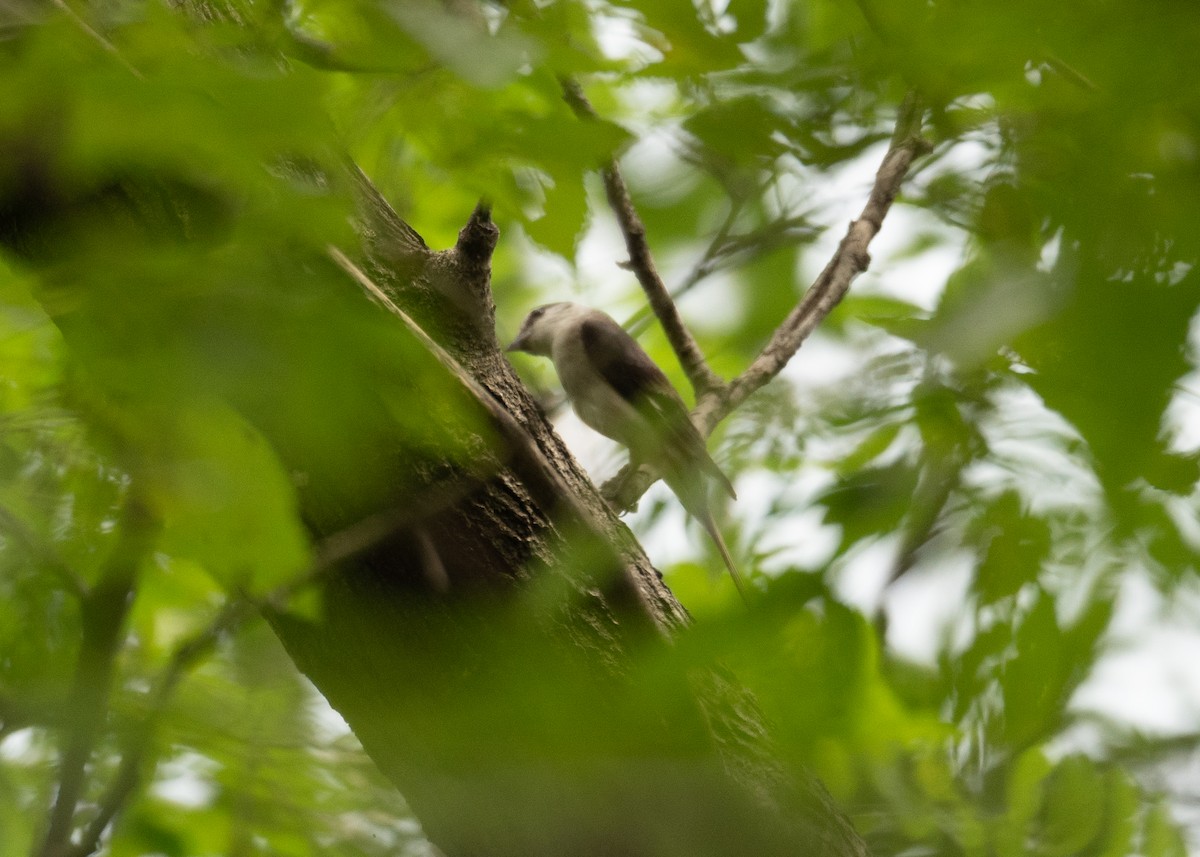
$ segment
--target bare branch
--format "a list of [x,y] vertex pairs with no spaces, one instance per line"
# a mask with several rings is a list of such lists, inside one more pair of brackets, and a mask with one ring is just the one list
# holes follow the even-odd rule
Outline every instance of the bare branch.
[[1046,53],[1044,59],[1047,64],[1065,79],[1089,92],[1098,92],[1099,88],[1095,83],[1075,68],[1065,62],[1055,55]]
[[796,353],[803,342],[843,298],[855,278],[866,270],[870,261],[868,246],[878,232],[913,161],[928,150],[928,144],[918,136],[921,108],[915,96],[910,94],[901,107],[893,140],[878,170],[869,198],[859,218],[852,222],[833,257],[749,368],[730,384],[727,395],[701,404],[701,421],[708,430],[779,373]]
[[[667,288],[657,271],[646,237],[646,231],[630,195],[615,157],[601,169],[607,197],[624,237],[629,257],[628,265],[637,277],[698,399],[704,394],[722,387],[721,381],[708,365],[695,339],[687,329]],[[581,118],[594,119],[597,115],[577,82],[564,79],[562,85],[566,100]]]
[[[701,257],[685,277],[670,293],[670,297],[673,302],[711,274],[718,268],[721,257],[727,253],[727,245],[732,227],[742,209],[743,200],[731,197],[729,210]],[[646,327],[649,321],[651,308],[647,306],[640,309],[623,325],[630,333],[636,335]]]
[[[891,144],[879,168],[868,200],[859,218],[852,223],[834,255],[793,311],[777,329],[766,347],[745,371],[728,385],[710,389],[699,401],[691,418],[705,436],[751,395],[775,377],[788,363],[808,336],[828,315],[847,292],[854,278],[866,270],[869,264],[868,246],[877,233],[914,160],[930,150],[928,143],[919,136],[922,109],[915,94],[910,93],[901,106]],[[601,487],[601,493],[617,508],[630,509],[655,479],[645,467],[633,472],[627,467]]]

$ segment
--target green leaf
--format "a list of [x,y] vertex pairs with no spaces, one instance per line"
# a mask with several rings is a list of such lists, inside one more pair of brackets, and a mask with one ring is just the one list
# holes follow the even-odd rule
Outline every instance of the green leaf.
[[1025,334],[1016,345],[1022,357],[1036,372],[1027,379],[1044,400],[1073,424],[1087,442],[1096,460],[1098,475],[1110,494],[1117,494],[1140,475],[1159,472],[1163,454],[1162,419],[1177,380],[1190,368],[1185,349],[1191,319],[1200,303],[1200,278],[1189,276],[1169,288],[1141,275],[1127,282],[1108,279],[1108,273],[1086,264],[1074,276],[1070,298],[1057,316]]
[[1142,798],[1139,788],[1127,774],[1117,769],[1109,769],[1108,774],[1108,806],[1105,814],[1106,826],[1102,848],[1098,853],[1103,857],[1120,857],[1136,851],[1136,839],[1138,832],[1138,813]]
[[949,679],[948,683],[953,690],[953,719],[957,722],[967,715],[970,708],[986,698],[986,691],[991,687],[1000,662],[1012,644],[1014,630],[1007,622],[1000,621],[977,633],[966,650],[959,654],[946,653],[941,664],[942,671]]
[[917,481],[917,474],[911,465],[902,460],[893,464],[865,469],[840,477],[835,484],[820,494],[816,501],[824,510],[825,523],[840,526],[843,531],[839,551],[844,551],[856,542],[869,537],[882,535],[894,530],[907,512],[908,504]]
[[642,39],[662,51],[665,58],[654,67],[657,73],[684,78],[694,75],[737,66],[743,59],[734,39],[718,36],[701,22],[693,7],[673,3],[668,0],[642,0],[634,5],[644,18],[649,29],[642,30]]
[[549,186],[543,186],[545,196],[543,214],[526,222],[526,228],[531,238],[545,248],[567,260],[574,260],[577,243],[583,235],[589,212],[587,196],[581,175],[565,175],[550,181]]
[[849,474],[861,471],[889,450],[900,433],[902,426],[899,422],[887,424],[873,431],[859,443],[857,447],[838,461],[837,465],[839,472]]
[[1068,663],[1063,645],[1063,635],[1056,618],[1054,598],[1042,591],[1032,608],[1021,622],[1014,636],[1016,654],[1005,666],[1001,682],[1004,705],[1004,734],[1006,745],[1023,748],[1049,735],[1059,726],[1067,699],[1065,675]]
[[166,553],[195,560],[229,588],[242,588],[259,596],[293,580],[307,568],[309,561],[308,539],[299,521],[297,501],[291,481],[263,436],[231,409],[216,400],[195,402],[175,414],[169,426],[170,435],[161,438],[163,453],[157,468],[152,473],[152,490],[165,523],[161,547]]
[[741,41],[749,41],[761,35],[767,26],[768,4],[765,0],[732,0],[726,7],[726,13],[735,17],[737,24],[737,35]]
[[1062,759],[1046,782],[1041,821],[1041,835],[1044,852],[1052,857],[1062,857],[1083,852],[1096,840],[1104,828],[1107,816],[1107,779],[1091,760],[1078,754]]
[[744,97],[715,104],[693,114],[684,125],[685,130],[697,138],[709,152],[740,166],[765,165],[784,152],[786,147],[776,135],[786,137],[787,121],[762,100],[752,97]]
[[1149,857],[1186,857],[1188,850],[1181,832],[1171,816],[1171,812],[1164,803],[1158,802],[1148,814],[1144,823],[1141,853]]
[[902,323],[923,317],[926,312],[911,302],[885,295],[857,295],[851,294],[842,300],[830,315],[828,321],[829,327],[834,330],[842,329],[848,320],[853,319],[875,325],[889,331],[903,327]]
[[988,507],[985,514],[972,525],[982,556],[971,586],[984,605],[1015,595],[1026,584],[1036,580],[1051,547],[1051,531],[1046,521],[1025,509],[1016,491],[1007,491]]
[[1021,752],[1010,767],[1005,789],[1005,798],[1007,805],[1006,821],[1014,832],[1018,832],[1022,838],[1028,833],[1026,828],[1035,818],[1042,804],[1046,781],[1055,769],[1041,747],[1032,747]]
[[523,64],[538,60],[538,44],[510,26],[494,34],[490,34],[469,16],[458,14],[430,0],[410,0],[384,7],[408,33],[425,47],[429,54],[474,85],[482,87],[498,87],[516,75]]

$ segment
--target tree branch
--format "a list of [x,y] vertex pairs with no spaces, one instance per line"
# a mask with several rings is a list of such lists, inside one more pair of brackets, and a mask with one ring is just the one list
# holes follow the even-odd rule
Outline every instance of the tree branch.
[[785,321],[779,326],[762,352],[741,375],[731,382],[724,396],[711,398],[700,404],[698,416],[705,430],[709,431],[750,396],[777,375],[795,355],[802,344],[845,295],[854,279],[869,268],[869,245],[877,234],[914,160],[929,150],[929,145],[919,135],[922,108],[916,96],[910,93],[902,104],[891,144],[878,170],[867,202],[859,218],[852,222],[832,258]]
[[[681,296],[709,276],[718,268],[721,257],[727,253],[730,232],[742,208],[743,200],[735,198],[730,198],[730,207],[717,231],[700,258],[685,277],[669,294],[673,304]],[[647,306],[639,309],[623,326],[635,337],[648,325],[651,311],[651,307]]]
[[[672,300],[676,301],[705,279],[717,271],[753,260],[788,243],[794,243],[814,237],[817,231],[804,215],[783,217],[746,233],[731,235],[728,228],[735,213],[732,211],[700,258],[670,294]],[[625,324],[626,330],[635,335],[647,326],[650,316],[650,307],[644,307],[636,312]]]
[[[705,436],[750,396],[781,372],[804,341],[828,315],[847,292],[854,278],[866,270],[870,261],[868,246],[879,230],[913,162],[931,147],[920,135],[922,108],[916,95],[910,91],[901,106],[890,146],[879,168],[868,200],[859,218],[851,223],[835,254],[789,316],[777,329],[765,348],[744,372],[727,385],[712,388],[699,398],[692,420]],[[618,508],[630,509],[655,479],[644,467],[633,473],[627,466],[601,487],[601,493]]]
[[[693,416],[703,433],[709,434],[716,425],[750,396],[782,371],[806,339],[842,299],[855,278],[869,267],[868,247],[881,228],[882,223],[914,160],[929,150],[929,144],[919,136],[922,108],[915,92],[910,92],[901,106],[889,149],[877,172],[872,191],[859,218],[852,222],[833,257],[757,358],[739,377],[726,386],[712,371],[679,314],[673,298],[655,269],[643,226],[614,158],[602,171],[607,197],[620,225],[630,256],[629,262],[696,392],[697,408]],[[576,81],[562,80],[566,100],[580,117],[592,119],[597,115]],[[645,489],[645,485],[631,498],[630,494],[640,480],[630,480],[624,472],[601,488],[606,497],[624,499],[623,508]],[[714,242],[693,272],[689,287],[709,273],[718,245]]]
[[[646,231],[624,181],[617,161],[614,157],[601,170],[607,198],[623,234],[629,256],[628,266],[634,272],[678,359],[693,388],[697,399],[706,394],[723,386],[722,381],[709,367],[695,339],[687,329],[667,288],[657,271],[646,237]],[[562,85],[566,101],[582,119],[596,119],[596,113],[577,82],[563,78]]]
[[150,548],[159,527],[135,491],[127,500],[123,511],[119,537],[100,580],[81,603],[83,631],[73,684],[67,704],[68,709],[66,745],[59,765],[57,794],[51,810],[43,843],[37,853],[41,857],[58,857],[69,853],[72,823],[84,789],[87,765],[106,716],[108,699],[121,642],[120,633],[132,599],[138,566]]

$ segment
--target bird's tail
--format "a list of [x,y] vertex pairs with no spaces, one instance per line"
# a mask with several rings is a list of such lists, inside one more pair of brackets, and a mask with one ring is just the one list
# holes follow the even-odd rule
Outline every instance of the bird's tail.
[[706,509],[703,515],[698,518],[716,546],[722,558],[743,601],[748,603],[748,598],[743,578],[729,551],[727,546],[716,524],[711,512]]
[[732,483],[716,462],[710,457],[705,449],[702,460],[704,468],[710,476],[714,478],[724,491],[728,494],[731,499],[736,500],[737,496]]

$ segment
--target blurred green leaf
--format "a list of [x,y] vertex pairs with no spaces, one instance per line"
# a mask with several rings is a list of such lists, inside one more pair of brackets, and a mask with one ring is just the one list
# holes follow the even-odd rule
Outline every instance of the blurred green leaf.
[[291,482],[263,437],[248,423],[219,402],[200,401],[176,413],[170,424],[172,434],[160,439],[165,448],[161,468],[151,473],[153,494],[166,526],[161,548],[171,555],[202,560],[206,568],[230,589],[244,588],[251,594],[262,595],[296,578],[308,566],[308,540],[298,519],[298,508]]
[[769,5],[765,0],[732,0],[726,8],[726,12],[735,17],[737,24],[737,34],[740,40],[749,41],[762,33],[768,22],[767,17]]
[[1063,645],[1063,635],[1057,620],[1054,599],[1047,593],[1041,592],[1030,611],[1022,620],[1013,637],[1016,649],[1015,656],[1005,665],[1001,682],[1004,701],[1004,729],[1005,743],[1015,747],[1025,747],[1046,736],[1059,725],[1065,703],[1067,658]]
[[744,97],[735,100],[714,104],[693,114],[684,125],[685,130],[698,138],[709,151],[742,166],[747,166],[783,153],[785,146],[780,140],[786,139],[787,123],[785,119],[774,113],[765,101],[752,97]]
[[838,525],[842,530],[841,551],[869,536],[879,536],[893,531],[904,517],[917,480],[914,467],[902,460],[890,465],[867,468],[840,478],[834,485],[819,496],[818,501],[823,508],[826,523]]
[[1024,585],[1037,579],[1042,565],[1051,548],[1051,532],[1045,520],[1027,512],[1015,492],[1010,491],[1000,496],[976,522],[976,536],[983,554],[973,582],[973,588],[984,605],[1016,594]]
[[1108,774],[1109,793],[1105,819],[1106,823],[1105,838],[1100,853],[1106,857],[1129,853],[1136,848],[1135,841],[1137,834],[1137,819],[1140,797],[1137,784],[1127,775],[1117,770],[1110,770]]
[[1136,477],[1148,471],[1157,472],[1163,451],[1162,418],[1176,381],[1188,368],[1185,346],[1190,320],[1200,302],[1200,287],[1191,276],[1168,288],[1140,275],[1116,281],[1092,267],[1081,267],[1074,278],[1075,285],[1068,303],[1053,319],[1029,331],[1015,344],[1022,357],[1035,371],[1028,382],[1045,400],[1071,422],[1084,437],[1097,460],[1097,472],[1109,492],[1118,493]]
[[740,63],[742,57],[733,38],[723,37],[697,15],[696,10],[663,0],[645,0],[632,5],[644,19],[649,29],[643,31],[642,38],[661,50],[664,56],[663,61],[657,64],[656,71],[680,77],[686,77],[736,66]]
[[1149,857],[1183,857],[1189,852],[1179,830],[1174,823],[1169,810],[1163,803],[1158,803],[1149,813],[1144,825],[1141,852]]
[[1047,780],[1054,768],[1041,748],[1034,747],[1025,750],[1016,758],[1010,768],[1005,788],[1006,813],[999,837],[1000,853],[1007,857],[1028,853],[1030,829],[1042,805]]
[[1050,855],[1065,855],[1083,853],[1100,834],[1105,825],[1107,806],[1107,784],[1105,775],[1086,757],[1074,755],[1060,761],[1046,782],[1041,824],[1044,852]]

